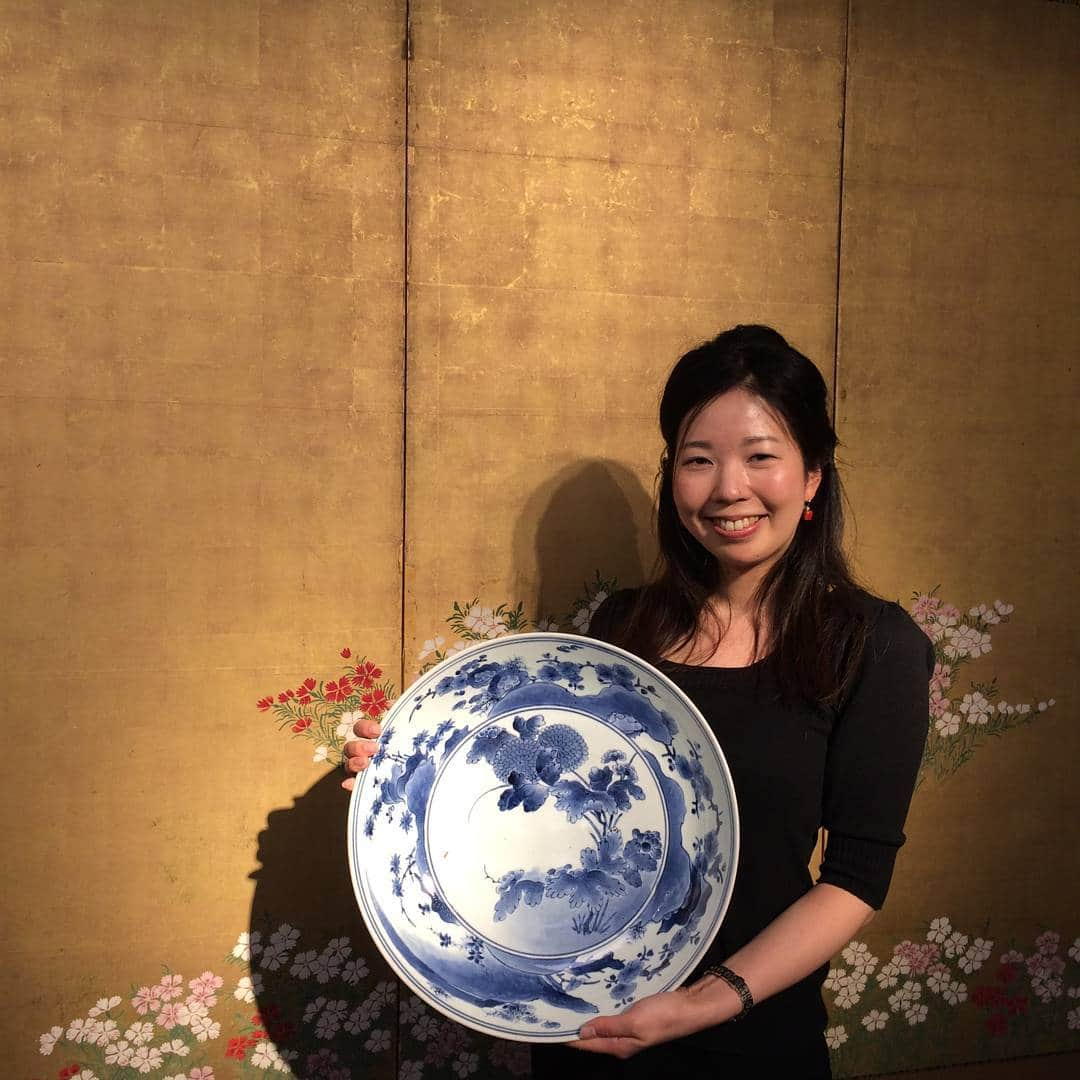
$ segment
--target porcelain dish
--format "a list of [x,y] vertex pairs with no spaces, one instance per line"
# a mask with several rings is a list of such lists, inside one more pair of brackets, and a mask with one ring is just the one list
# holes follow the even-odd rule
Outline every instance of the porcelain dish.
[[372,938],[404,983],[424,1001],[460,1023],[495,1037],[535,1042],[568,1041],[591,1016],[621,1012],[642,997],[678,986],[689,976],[718,931],[730,898],[738,855],[737,805],[729,771],[714,735],[690,700],[662,673],[622,649],[576,635],[534,632],[477,643],[429,669],[396,701],[386,716],[378,751],[354,788],[348,820],[348,855],[355,894]]

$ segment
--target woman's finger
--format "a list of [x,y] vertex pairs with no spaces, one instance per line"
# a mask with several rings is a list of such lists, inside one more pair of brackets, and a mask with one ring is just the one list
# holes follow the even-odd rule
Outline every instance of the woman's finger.
[[381,732],[381,724],[375,719],[364,717],[354,723],[353,728],[354,734],[360,738],[365,739],[377,739]]
[[377,750],[379,744],[372,740],[356,740],[347,742],[343,748],[346,768],[352,772],[357,772],[367,767],[371,758]]

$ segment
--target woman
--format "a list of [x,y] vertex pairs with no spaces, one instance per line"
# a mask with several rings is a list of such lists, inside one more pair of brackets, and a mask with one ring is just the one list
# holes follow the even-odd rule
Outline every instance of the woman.
[[[658,665],[695,702],[715,732],[731,769],[740,810],[741,852],[731,904],[718,936],[688,986],[641,999],[621,1015],[589,1020],[575,1043],[534,1049],[536,1077],[787,1076],[803,1079],[830,1076],[821,990],[830,958],[864,926],[884,901],[925,742],[933,652],[926,638],[900,607],[856,587],[842,551],[842,497],[824,380],[812,363],[769,327],[740,325],[681,357],[668,379],[659,410],[664,443],[657,520],[660,557],[652,584],[611,596],[596,613],[589,631]],[[378,726],[362,720],[346,750],[350,771],[366,767]],[[828,835],[817,883],[806,868],[822,826]]]

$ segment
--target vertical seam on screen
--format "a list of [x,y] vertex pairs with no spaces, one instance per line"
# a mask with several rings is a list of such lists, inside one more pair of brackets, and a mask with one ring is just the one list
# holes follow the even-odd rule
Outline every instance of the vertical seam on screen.
[[[410,274],[409,219],[409,112],[412,48],[410,0],[404,0],[404,40],[403,45],[404,81],[402,161],[403,196],[402,235],[403,268],[402,299],[402,387],[401,410],[401,578],[399,618],[400,670],[400,693],[405,690],[407,534],[408,491],[407,486],[408,442],[408,398],[409,278]],[[394,1038],[394,1068],[395,1076],[400,1067],[401,1053],[401,995],[405,990],[398,979],[395,997],[397,1012],[393,1026]]]
[[835,431],[838,424],[840,387],[840,326],[842,255],[846,133],[846,107],[849,71],[849,49],[852,0],[847,0],[845,24],[841,90],[839,168],[837,228],[836,288],[835,293],[832,421]]
[[408,398],[409,268],[409,109],[412,50],[410,0],[404,0],[404,37],[403,41],[404,87],[402,163],[403,191],[403,268],[402,301],[403,318],[402,331],[401,467],[401,580],[399,616],[400,674],[402,691],[405,683],[407,535]]

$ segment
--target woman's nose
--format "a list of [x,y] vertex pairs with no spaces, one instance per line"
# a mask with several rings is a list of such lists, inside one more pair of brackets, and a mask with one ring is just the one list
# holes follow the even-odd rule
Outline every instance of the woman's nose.
[[739,462],[721,463],[716,473],[714,489],[714,498],[724,502],[736,502],[746,497],[748,488],[745,470]]

